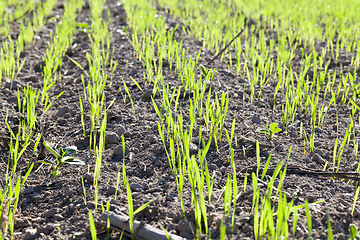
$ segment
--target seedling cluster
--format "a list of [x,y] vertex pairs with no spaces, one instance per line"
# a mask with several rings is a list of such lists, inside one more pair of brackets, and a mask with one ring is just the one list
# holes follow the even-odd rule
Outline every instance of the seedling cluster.
[[273,138],[275,136],[273,135],[282,131],[281,128],[279,128],[277,123],[273,123],[271,124],[270,124],[269,128],[265,129],[262,129],[258,130],[258,132],[266,134],[269,136],[270,142]]
[[[176,188],[184,220],[188,217],[188,211],[193,210],[195,227],[191,233],[196,239],[213,238],[209,209],[214,201],[214,186],[218,186],[222,192],[216,203],[221,202],[222,215],[217,238],[226,239],[226,234],[236,234],[239,195],[252,195],[250,212],[253,217],[253,235],[255,239],[281,239],[296,238],[297,223],[300,216],[306,218],[308,237],[312,237],[312,218],[309,206],[323,203],[325,200],[297,204],[294,196],[289,196],[283,187],[292,148],[288,149],[288,155],[284,160],[272,161],[272,152],[263,166],[260,154],[260,143],[256,141],[255,150],[257,170],[239,177],[236,154],[240,124],[231,103],[235,90],[227,88],[227,83],[219,80],[219,63],[230,76],[230,81],[241,78],[243,84],[235,86],[242,92],[242,102],[256,107],[271,93],[269,118],[277,117],[286,130],[282,131],[275,121],[259,131],[242,128],[256,136],[256,132],[268,135],[270,141],[289,135],[288,127],[299,133],[304,155],[315,151],[318,130],[329,129],[328,123],[333,122],[337,132],[332,151],[332,159],[322,166],[324,171],[341,172],[345,156],[351,155],[351,159],[357,166],[355,173],[360,173],[358,159],[360,112],[359,102],[360,84],[358,80],[360,61],[360,16],[356,10],[360,8],[360,1],[329,1],[290,0],[285,3],[278,0],[234,1],[170,0],[145,0],[119,1],[118,6],[124,9],[128,26],[122,33],[130,40],[133,59],[142,63],[142,77],[118,78],[118,59],[114,58],[114,34],[109,26],[114,20],[105,0],[87,0],[90,13],[89,22],[76,22],[83,9],[85,0],[71,0],[64,2],[63,16],[49,17],[58,0],[35,1],[0,0],[0,20],[2,41],[0,53],[0,83],[17,80],[25,64],[22,53],[34,44],[36,36],[47,23],[57,23],[47,42],[46,51],[39,66],[42,80],[40,90],[28,86],[17,89],[17,109],[21,116],[16,131],[6,113],[2,114],[10,138],[5,188],[0,191],[0,219],[7,219],[1,238],[13,238],[15,217],[21,189],[34,168],[33,157],[43,145],[55,158],[38,159],[40,163],[52,166],[52,171],[48,169],[51,180],[61,176],[60,168],[66,163],[72,165],[86,165],[85,161],[75,158],[76,147],[57,148],[42,140],[44,132],[43,118],[63,93],[51,94],[56,86],[62,86],[62,69],[65,53],[74,46],[73,39],[79,32],[91,41],[91,51],[83,52],[83,59],[88,67],[67,56],[81,73],[82,90],[77,93],[83,140],[88,141],[95,160],[92,177],[93,181],[95,214],[109,212],[110,202],[98,209],[101,197],[98,188],[104,161],[105,136],[110,108],[120,102],[106,95],[106,89],[113,87],[114,81],[120,82],[124,105],[129,98],[134,116],[141,101],[151,102],[158,118],[157,129]],[[119,183],[122,175],[122,186],[127,198],[127,214],[129,218],[130,236],[134,237],[133,222],[136,214],[156,204],[155,198],[135,210],[129,180],[126,172],[125,137],[120,135],[123,149],[122,172],[117,173],[114,199],[117,199]],[[218,170],[210,169],[208,155],[214,152],[224,152],[226,147],[228,170],[222,172],[223,183],[217,178]],[[23,175],[19,170],[18,163],[28,149],[32,153]],[[358,208],[359,185],[356,181],[351,214]],[[90,231],[93,239],[97,238],[93,212],[89,211]],[[340,126],[338,112],[347,108],[347,126]],[[167,67],[178,83],[171,87],[163,70]],[[349,225],[350,239],[359,239],[359,234],[356,225]],[[189,39],[195,39],[200,47],[195,52],[188,45]],[[327,235],[333,240],[331,221],[328,213]],[[11,34],[11,26],[18,26],[19,33],[15,39]],[[85,205],[88,195],[82,178]],[[300,115],[304,116],[298,127],[294,127]],[[209,62],[209,54],[220,57]],[[231,219],[231,232],[227,228],[227,219]],[[136,90],[141,92],[141,99],[136,99]],[[247,155],[247,149],[242,145],[243,156]],[[273,165],[272,174],[268,174],[269,167]],[[146,95],[150,95],[146,101],[142,99]],[[249,192],[248,177],[251,181]],[[184,193],[189,189],[189,197]]]
[[58,151],[48,143],[44,141],[44,146],[46,147],[49,152],[51,152],[56,159],[56,162],[52,161],[53,160],[45,159],[40,161],[41,163],[48,164],[52,165],[54,170],[51,174],[51,179],[55,179],[60,173],[59,169],[64,163],[76,165],[85,165],[85,163],[77,158],[76,157],[68,156],[76,153],[77,148],[74,146],[64,148],[64,149],[60,147]]

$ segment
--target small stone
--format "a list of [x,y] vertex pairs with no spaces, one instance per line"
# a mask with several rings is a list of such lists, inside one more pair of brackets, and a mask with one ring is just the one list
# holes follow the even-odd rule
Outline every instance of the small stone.
[[311,203],[312,203],[316,201],[316,196],[312,195],[308,195],[310,196],[307,196],[307,198],[310,204]]
[[27,187],[24,191],[25,194],[29,194],[33,193],[34,189],[34,186],[29,186],[31,187]]
[[209,227],[208,231],[209,230],[208,232],[212,235],[210,236],[214,236],[217,232],[217,229],[212,227]]
[[85,174],[84,177],[85,180],[90,183],[93,184],[94,180],[93,176],[89,174]]
[[341,204],[339,204],[335,206],[335,209],[339,212],[345,212],[346,211],[346,207],[343,205]]
[[195,229],[195,225],[194,223],[187,220],[181,220],[178,224],[177,230],[180,232],[195,232],[196,228]]
[[208,226],[211,226],[214,221],[214,219],[215,219],[217,215],[213,213],[209,215],[207,221],[208,219]]
[[35,72],[42,72],[42,70],[45,66],[46,64],[44,60],[42,60],[38,62],[34,67]]
[[150,144],[157,142],[156,141],[156,137],[154,135],[150,135],[147,139]]
[[72,48],[68,48],[65,53],[67,56],[72,57],[74,54],[74,50]]
[[106,149],[113,148],[117,146],[117,144],[107,144],[106,147]]
[[237,90],[237,94],[240,99],[243,99],[243,97],[245,93],[243,91],[239,90],[238,92]]
[[[203,118],[202,117],[199,121],[200,126],[201,125],[205,125],[205,119]],[[198,131],[198,133],[199,133],[199,132]]]
[[142,185],[144,190],[148,190],[149,188],[149,187],[148,183],[144,182],[140,185]]
[[71,109],[70,112],[71,116],[74,116],[78,113],[76,109]]
[[4,88],[11,90],[12,90],[16,89],[20,87],[20,83],[16,80],[7,79],[5,82]]
[[346,191],[350,192],[350,193],[354,191],[352,187],[348,185],[349,186],[345,186],[342,188]]
[[333,109],[329,109],[328,112],[330,114],[336,113],[336,109],[332,108]]
[[140,150],[137,148],[132,148],[132,152],[136,153],[135,154],[139,153]]
[[46,224],[46,229],[50,231],[53,231],[54,230],[54,226],[53,226],[49,224],[47,226]]
[[173,201],[174,197],[174,195],[172,194],[167,194],[166,196],[166,200],[169,201]]
[[57,121],[58,124],[62,125],[66,125],[67,121],[67,120],[63,118],[59,118]]
[[193,239],[194,238],[193,234],[191,234],[185,231],[181,231],[180,234],[180,236],[186,239]]
[[331,179],[330,183],[333,188],[335,185],[335,183],[333,179]]
[[116,188],[112,186],[110,186],[107,191],[107,194],[110,195],[114,195],[116,191]]
[[83,232],[74,232],[73,235],[76,236],[81,236],[85,233]]
[[23,58],[27,56],[28,55],[27,51],[21,51],[20,53],[20,57]]
[[141,185],[136,183],[134,183],[130,184],[130,186],[131,190],[136,192],[137,191],[141,191],[145,188]]
[[[122,145],[119,145],[114,149],[113,154],[116,156],[123,156],[123,149]],[[124,156],[128,155],[130,151],[128,147],[125,145],[125,151]]]
[[360,213],[358,209],[357,211],[357,208],[354,208],[354,211],[352,215],[356,218],[360,217]]
[[21,80],[35,82],[39,81],[38,80],[38,79],[37,75],[27,75],[29,76],[22,77]]
[[134,77],[136,77],[138,74],[137,70],[135,69],[133,70],[129,73],[129,76]]
[[149,141],[145,141],[143,145],[144,147],[145,150],[150,144],[150,142]]
[[163,59],[162,66],[163,67],[168,67],[170,65],[169,62],[170,61],[164,60]]
[[139,150],[141,146],[140,142],[135,142],[133,146],[133,148],[138,148]]
[[71,197],[73,193],[71,190],[67,189],[65,192],[65,196]]
[[23,239],[28,240],[37,238],[36,237],[37,229],[31,228],[29,228],[25,230],[25,237],[24,235]]
[[254,104],[254,106],[259,107],[259,108],[263,107],[263,105],[262,101],[256,101]]
[[318,154],[314,154],[313,158],[311,159],[314,161],[320,164],[325,164],[326,161]]
[[[161,103],[157,102],[155,102],[157,109],[161,111],[163,113],[164,113],[161,109]],[[153,111],[151,112],[156,112],[154,104],[151,110]],[[157,126],[156,127],[157,129]]]
[[55,220],[59,221],[64,220],[64,217],[60,214],[54,214],[54,216],[53,216]]
[[119,138],[124,134],[126,130],[125,129],[123,125],[119,125],[119,126],[116,131],[115,131]]
[[320,239],[328,239],[328,237],[327,233],[323,232],[321,232],[320,235]]
[[251,216],[249,215],[247,215],[242,217],[239,219],[240,224],[241,223],[246,223],[250,221],[251,220]]
[[295,131],[295,129],[294,125],[289,125],[287,129],[289,130],[287,131]]
[[105,137],[105,142],[106,146],[108,144],[117,144],[119,141],[119,137],[115,132],[107,131],[106,130]]
[[15,226],[14,224],[15,229],[21,228],[25,228],[30,226],[30,221],[27,219],[20,219],[16,221]]
[[140,192],[136,192],[132,193],[133,198],[135,199],[142,195],[142,191]]
[[40,227],[37,231],[37,233],[41,233],[40,234],[42,233],[46,235],[50,234],[50,231],[44,227]]
[[25,205],[29,205],[28,204],[29,201],[27,199],[23,199],[19,204],[18,207],[21,207]]
[[242,227],[242,231],[245,232],[252,232],[254,230],[252,225],[247,223],[243,225],[245,226]]
[[67,113],[68,113],[70,109],[68,108],[70,107],[66,106],[61,108],[57,111],[56,116],[62,117]]
[[41,215],[42,218],[45,218],[54,216],[54,214],[55,214],[59,211],[55,208],[52,209],[47,211],[42,214]]
[[212,163],[208,164],[208,169],[212,170],[216,170],[218,168],[216,164]]
[[260,124],[261,122],[260,116],[258,114],[254,114],[252,120],[253,123]]
[[334,232],[336,233],[340,232],[340,233],[344,232],[344,228],[342,227],[341,223],[336,223],[334,227]]
[[342,240],[346,240],[346,237],[344,233],[342,232],[339,233],[333,236],[335,237],[332,239]]
[[165,149],[163,145],[155,145],[154,148],[153,152],[156,154],[160,154],[165,153]]
[[317,165],[314,163],[310,163],[308,166],[308,167],[313,169],[317,169]]
[[246,81],[244,78],[240,78],[238,79],[239,83],[247,83],[247,79]]
[[143,95],[144,99],[151,99],[151,98],[153,95],[153,90],[151,89],[148,89],[144,90],[144,91]]
[[226,234],[236,234],[238,230],[239,226],[240,225],[234,224],[234,225],[233,227],[230,223],[226,228]]
[[191,142],[190,141],[189,147],[190,153],[197,153],[198,151],[198,146],[195,144]]
[[25,228],[25,233],[28,233],[33,235],[36,234],[37,230],[38,229],[32,228],[27,228],[26,230]]
[[284,148],[282,144],[279,144],[275,149],[275,151],[282,152]]

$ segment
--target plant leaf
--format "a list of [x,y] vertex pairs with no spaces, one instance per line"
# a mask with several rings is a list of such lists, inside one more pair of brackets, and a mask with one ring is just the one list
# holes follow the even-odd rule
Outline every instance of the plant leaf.
[[65,153],[64,155],[64,151],[62,147],[60,147],[59,150],[59,155],[63,157],[64,157]]
[[85,163],[79,159],[74,157],[64,157],[63,160],[64,164],[65,163],[77,165],[85,165]]
[[55,179],[58,175],[60,175],[61,172],[59,171],[55,171],[51,173],[51,179]]
[[147,203],[146,203],[140,207],[136,209],[133,213],[133,215],[134,215],[142,211],[143,210],[154,201],[158,198],[162,196],[161,195],[153,199]]
[[89,216],[90,226],[90,230],[92,238],[92,240],[96,240],[97,239],[96,230],[96,229],[92,213],[93,212],[89,211]]
[[89,28],[89,24],[88,24],[85,22],[79,22],[75,24],[77,25],[76,26],[83,29],[88,28]]
[[277,128],[273,130],[273,133],[278,133],[282,131],[282,129],[281,129],[277,127]]
[[270,135],[270,131],[267,129],[261,129],[256,132],[264,133]]
[[61,158],[61,157],[57,150],[53,147],[47,142],[42,143],[44,144],[44,145],[56,158],[57,159]]
[[48,164],[50,164],[55,166],[58,165],[53,162],[49,160],[45,159],[43,160],[38,161],[41,163]]
[[270,129],[274,129],[279,125],[277,123],[273,123],[272,124],[271,123],[269,127]]
[[350,239],[355,239],[358,233],[358,231],[356,227],[354,226],[356,225],[350,224]]
[[64,156],[65,157],[74,153],[76,153],[77,149],[77,147],[75,146],[71,146],[67,147],[63,149],[64,153],[63,157]]

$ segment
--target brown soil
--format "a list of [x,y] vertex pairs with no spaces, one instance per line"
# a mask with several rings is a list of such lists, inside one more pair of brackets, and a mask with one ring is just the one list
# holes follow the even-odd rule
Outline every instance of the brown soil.
[[[69,56],[86,68],[86,52],[91,53],[91,44],[87,35],[77,31],[74,37],[73,46],[63,58],[62,73],[62,83],[58,82],[49,92],[51,99],[64,90],[63,96],[56,100],[52,108],[39,120],[40,126],[48,126],[43,140],[61,146],[75,145],[79,149],[76,156],[85,162],[85,166],[63,166],[61,175],[54,181],[50,181],[51,168],[38,163],[37,151],[33,159],[35,166],[20,194],[19,209],[15,227],[15,238],[62,239],[91,239],[88,214],[89,210],[94,210],[94,188],[91,181],[95,163],[94,151],[89,148],[89,138],[84,139],[80,118],[79,95],[83,96],[83,86],[81,80],[82,71],[70,60]],[[109,27],[113,34],[111,40],[111,45],[115,50],[111,57],[118,60],[118,67],[113,76],[112,85],[105,88],[107,103],[116,98],[115,102],[108,112],[107,132],[118,132],[120,127],[124,128],[125,141],[130,150],[125,160],[127,173],[132,188],[135,208],[159,196],[148,208],[136,215],[136,219],[158,228],[160,222],[169,232],[180,235],[183,221],[179,198],[174,180],[158,132],[156,123],[159,119],[150,100],[144,98],[142,93],[131,81],[130,76],[142,83],[143,77],[142,63],[133,57],[133,50],[129,40],[130,32],[124,37],[115,30],[127,28],[125,11],[112,0],[107,3],[114,20]],[[236,166],[240,169],[256,166],[255,146],[240,140],[241,135],[273,146],[261,148],[261,164],[265,163],[268,156],[272,152],[272,166],[287,157],[291,145],[292,149],[289,164],[293,166],[300,166],[307,169],[323,171],[325,160],[332,164],[333,148],[336,137],[336,112],[339,118],[339,134],[343,137],[349,122],[349,108],[338,103],[338,109],[332,109],[326,116],[324,126],[316,129],[314,152],[304,151],[304,141],[299,134],[300,121],[306,132],[310,131],[310,116],[298,113],[294,124],[283,127],[283,131],[277,135],[271,144],[264,135],[256,133],[257,129],[263,128],[269,123],[282,121],[281,105],[286,101],[283,93],[278,94],[275,112],[271,110],[276,79],[271,78],[268,85],[263,90],[262,98],[250,103],[250,91],[248,87],[242,89],[246,80],[229,71],[226,63],[216,60],[213,64],[216,70],[212,84],[212,92],[229,92],[230,104],[224,127],[230,131],[232,120],[236,119],[236,135],[239,139],[235,155]],[[323,199],[322,203],[310,206],[313,228],[312,235],[314,239],[327,239],[327,208],[329,211],[335,239],[347,239],[349,235],[349,223],[360,226],[360,212],[356,209],[352,216],[351,211],[355,189],[354,182],[319,176],[290,174],[285,177],[284,190],[292,196],[296,191],[295,205],[304,204],[307,198],[311,203]],[[114,198],[114,189],[118,172],[122,172],[122,156],[113,155],[114,148],[121,142],[107,146],[103,154],[101,172],[99,182],[99,203],[110,201],[112,211],[126,213],[127,207],[127,198],[121,177],[116,201]],[[47,24],[38,34],[34,45],[23,51],[22,58],[26,62],[16,81],[20,90],[27,84],[36,89],[42,89],[42,74],[38,67],[45,55],[50,32],[55,28],[55,24]],[[228,148],[226,141],[221,141],[218,151],[212,146],[207,157],[211,175],[215,172],[214,201],[208,208],[209,215],[214,215],[214,228],[223,211],[222,192],[221,186],[225,186],[227,173],[231,173],[231,168],[227,160]],[[250,212],[252,199],[252,186],[248,183],[247,192],[239,198],[236,210],[236,232],[227,236],[232,239],[253,239],[253,216]],[[16,89],[6,89],[4,80],[0,89],[1,112],[8,115],[12,126],[16,129],[18,118]],[[344,153],[339,171],[354,172],[358,166],[358,162],[352,159],[353,143]],[[349,66],[352,53],[341,52],[338,64],[332,64],[329,73],[339,69],[342,64],[345,73],[352,71]],[[306,239],[308,235],[305,212],[301,209],[295,239]],[[201,42],[195,39],[189,38],[181,31],[177,31],[177,38],[184,37],[184,47],[195,53],[201,48]],[[177,74],[169,70],[169,66],[163,66],[164,80],[173,88],[180,85]],[[8,159],[8,144],[4,139],[1,143],[1,174],[4,176]],[[194,216],[190,206],[190,186],[185,184],[184,194],[188,220],[193,220]],[[134,115],[129,101],[123,102],[123,78],[130,88],[135,110]],[[24,172],[31,158],[31,150],[21,158],[18,168]],[[89,22],[90,9],[86,4],[77,20],[81,22]],[[212,51],[204,50],[200,63],[205,64],[215,55]],[[293,62],[293,70],[300,71],[301,50],[299,50]],[[190,121],[186,113],[189,99],[180,99],[185,115],[185,122]],[[63,10],[60,4],[49,17],[62,14]],[[238,183],[240,192],[243,188],[243,174],[239,173]],[[1,118],[2,131],[0,136],[9,136]],[[113,232],[110,239],[118,239],[121,233]],[[86,129],[90,127],[90,119],[85,117]],[[219,232],[214,230],[213,239],[219,238]],[[82,177],[87,195],[85,204]],[[11,34],[14,40],[18,33],[15,29]],[[319,42],[315,45],[320,51],[323,45]],[[107,233],[101,233],[98,238],[105,238]],[[88,116],[88,105],[84,109]],[[247,150],[244,157],[243,147]],[[159,96],[154,100],[160,102]],[[32,232],[26,229],[36,229]]]

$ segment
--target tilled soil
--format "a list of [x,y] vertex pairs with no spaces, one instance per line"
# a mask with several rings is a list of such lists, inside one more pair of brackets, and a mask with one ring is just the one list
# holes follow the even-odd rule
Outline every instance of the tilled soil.
[[[119,62],[110,85],[105,88],[107,105],[115,98],[114,104],[108,111],[106,149],[103,154],[98,190],[99,202],[110,202],[112,212],[127,214],[127,197],[121,176],[116,199],[114,199],[117,175],[122,169],[122,156],[116,148],[121,145],[120,135],[124,136],[128,152],[125,162],[135,208],[157,197],[150,206],[135,216],[137,220],[158,228],[160,223],[168,232],[186,237],[193,237],[186,223],[194,221],[194,214],[190,206],[191,188],[187,183],[184,187],[184,198],[187,220],[183,217],[178,192],[157,127],[158,116],[154,109],[151,99],[145,97],[129,77],[132,77],[140,83],[144,80],[142,62],[132,56],[134,52],[129,39],[131,32],[121,36],[119,29],[124,30],[127,26],[125,10],[113,0],[106,3],[113,17],[108,29],[114,32],[110,42],[115,52],[110,56]],[[50,167],[37,163],[39,151],[33,156],[34,168],[20,194],[19,209],[15,226],[15,237],[19,239],[91,239],[88,212],[94,210],[94,195],[93,176],[95,161],[94,151],[89,148],[89,137],[84,138],[81,122],[79,94],[83,97],[82,71],[71,61],[69,56],[86,68],[87,63],[86,52],[91,53],[91,43],[87,35],[78,30],[75,34],[73,44],[64,57],[61,70],[62,78],[49,92],[50,98],[54,98],[63,90],[63,95],[55,101],[51,109],[39,119],[40,126],[46,126],[43,140],[60,146],[78,146],[76,156],[85,162],[85,166],[63,166],[60,177],[50,181]],[[333,149],[336,137],[336,113],[339,119],[339,134],[343,137],[349,122],[349,108],[338,103],[338,108],[329,109],[323,126],[316,127],[314,152],[304,151],[304,139],[300,137],[300,121],[306,133],[310,133],[310,116],[302,113],[297,114],[294,125],[281,126],[282,130],[271,143],[267,137],[255,131],[273,122],[282,123],[281,105],[285,102],[285,95],[280,92],[273,112],[273,96],[277,79],[271,78],[263,91],[262,98],[250,103],[250,89],[243,84],[249,81],[228,70],[228,63],[215,60],[212,64],[216,69],[214,78],[211,83],[212,92],[229,92],[229,108],[224,127],[231,130],[232,119],[236,119],[235,134],[238,140],[235,149],[235,162],[239,171],[238,178],[239,192],[243,191],[244,169],[257,166],[255,145],[241,137],[260,141],[261,162],[263,166],[272,151],[271,166],[275,166],[278,160],[286,159],[292,146],[288,165],[315,171],[322,171],[327,160],[332,167]],[[360,213],[357,209],[351,214],[355,189],[354,182],[323,176],[288,174],[283,182],[283,190],[290,196],[295,196],[295,205],[305,204],[305,198],[311,203],[324,199],[322,203],[310,205],[312,220],[312,238],[317,239],[327,239],[327,211],[329,211],[335,239],[347,239],[349,235],[349,223],[360,226]],[[28,84],[35,89],[42,89],[42,74],[39,65],[45,55],[50,32],[54,30],[56,24],[48,24],[37,34],[34,45],[26,48],[22,55],[25,65],[11,88],[3,79],[0,91],[1,111],[15,130],[19,119],[17,104],[17,88],[21,90]],[[228,159],[228,146],[225,135],[218,151],[212,146],[207,157],[211,176],[215,171],[215,181],[212,203],[206,211],[212,216],[213,240],[219,237],[218,227],[223,213],[222,195],[228,173],[232,172]],[[236,221],[235,232],[228,234],[229,239],[254,239],[253,217],[250,211],[253,198],[251,181],[247,186],[247,194],[240,194],[236,210]],[[350,142],[349,148],[344,152],[339,170],[343,172],[355,172],[359,162],[352,158],[353,143]],[[183,48],[189,48],[189,53],[195,55],[202,46],[199,40],[187,37],[184,32],[178,30],[175,37],[184,38]],[[300,210],[295,239],[304,239],[308,237],[307,224],[304,210]],[[164,64],[163,69],[164,81],[173,89],[181,84],[177,74],[170,70],[168,65]],[[345,73],[352,70],[349,66],[352,53],[341,52],[338,63],[330,66],[329,73],[342,65]],[[8,143],[4,138],[1,144],[1,174],[5,174],[8,155]],[[86,3],[76,21],[89,23],[90,8]],[[27,151],[20,160],[18,167],[23,173],[31,158],[31,151]],[[130,100],[124,100],[123,78],[129,87],[135,110],[133,114]],[[189,99],[180,98],[185,122],[189,123],[188,109]],[[200,63],[205,64],[214,56],[214,52],[203,49]],[[301,50],[292,61],[294,71],[300,71]],[[85,105],[87,137],[90,129],[89,106]],[[61,14],[63,10],[61,3],[48,18]],[[0,136],[9,136],[3,119],[1,119],[2,128]],[[192,152],[197,154],[198,140],[195,133]],[[11,34],[15,40],[18,32],[16,23]],[[113,232],[109,238],[118,239],[121,233]],[[99,238],[105,238],[107,233],[99,231]],[[315,45],[321,51],[323,44],[319,42]],[[154,100],[160,103],[161,99],[157,95]],[[266,189],[266,185],[262,185],[262,194]],[[152,87],[141,85],[144,89]],[[168,17],[169,25],[173,21]]]

